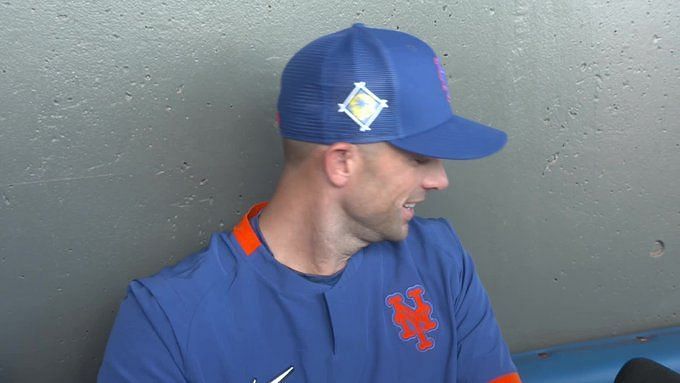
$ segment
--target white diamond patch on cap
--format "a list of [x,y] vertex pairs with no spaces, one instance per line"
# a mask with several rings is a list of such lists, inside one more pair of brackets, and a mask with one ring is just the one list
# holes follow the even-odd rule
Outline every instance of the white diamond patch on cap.
[[360,131],[371,131],[370,126],[384,108],[388,108],[387,100],[381,99],[368,89],[365,82],[355,82],[355,87],[342,104],[338,104],[339,108],[338,112],[344,112],[354,121],[360,126]]

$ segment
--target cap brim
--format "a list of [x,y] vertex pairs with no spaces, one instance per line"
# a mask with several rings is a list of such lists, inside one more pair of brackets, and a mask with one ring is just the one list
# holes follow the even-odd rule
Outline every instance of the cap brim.
[[449,120],[433,128],[417,134],[402,138],[388,141],[392,144],[401,149],[429,157],[456,160],[476,159],[491,155],[503,148],[507,141],[506,133],[497,129],[458,116],[454,114]]

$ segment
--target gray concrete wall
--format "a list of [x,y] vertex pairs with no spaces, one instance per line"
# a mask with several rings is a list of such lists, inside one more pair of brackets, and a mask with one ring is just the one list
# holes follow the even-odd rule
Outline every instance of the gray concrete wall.
[[680,59],[680,3],[673,1],[492,1],[329,3],[321,1],[297,2],[122,1],[76,2],[5,0],[0,5],[0,382],[93,381],[117,307],[131,278],[150,274],[203,246],[210,232],[229,229],[251,203],[268,198],[280,169],[280,151],[273,117],[280,73],[287,59],[308,40],[357,22],[409,31],[429,41],[443,56],[457,113],[507,130],[511,141],[503,153],[481,161],[449,163],[451,189],[433,196],[419,214],[442,215],[452,220],[477,262],[509,344],[514,351],[680,323],[680,181]]

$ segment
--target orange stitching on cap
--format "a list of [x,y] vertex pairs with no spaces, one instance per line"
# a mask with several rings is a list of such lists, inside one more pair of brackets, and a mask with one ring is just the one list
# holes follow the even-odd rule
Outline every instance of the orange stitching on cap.
[[257,235],[254,231],[250,223],[250,219],[258,214],[267,204],[267,202],[262,202],[252,206],[248,212],[244,215],[239,223],[234,227],[232,231],[237,241],[247,256],[251,255],[261,244],[261,243]]
[[490,381],[489,383],[521,383],[521,380],[518,374],[519,373],[511,373],[496,378]]

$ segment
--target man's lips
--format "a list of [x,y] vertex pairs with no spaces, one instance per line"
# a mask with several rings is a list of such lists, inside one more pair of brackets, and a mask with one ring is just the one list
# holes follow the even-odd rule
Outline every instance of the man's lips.
[[406,201],[402,206],[402,207],[407,208],[413,209],[416,205],[417,204],[422,202],[425,200],[417,200],[413,201]]
[[405,221],[408,221],[412,219],[415,213],[414,209],[417,203],[422,202],[422,200],[420,201],[408,201],[406,202],[402,205],[403,213],[402,215]]

